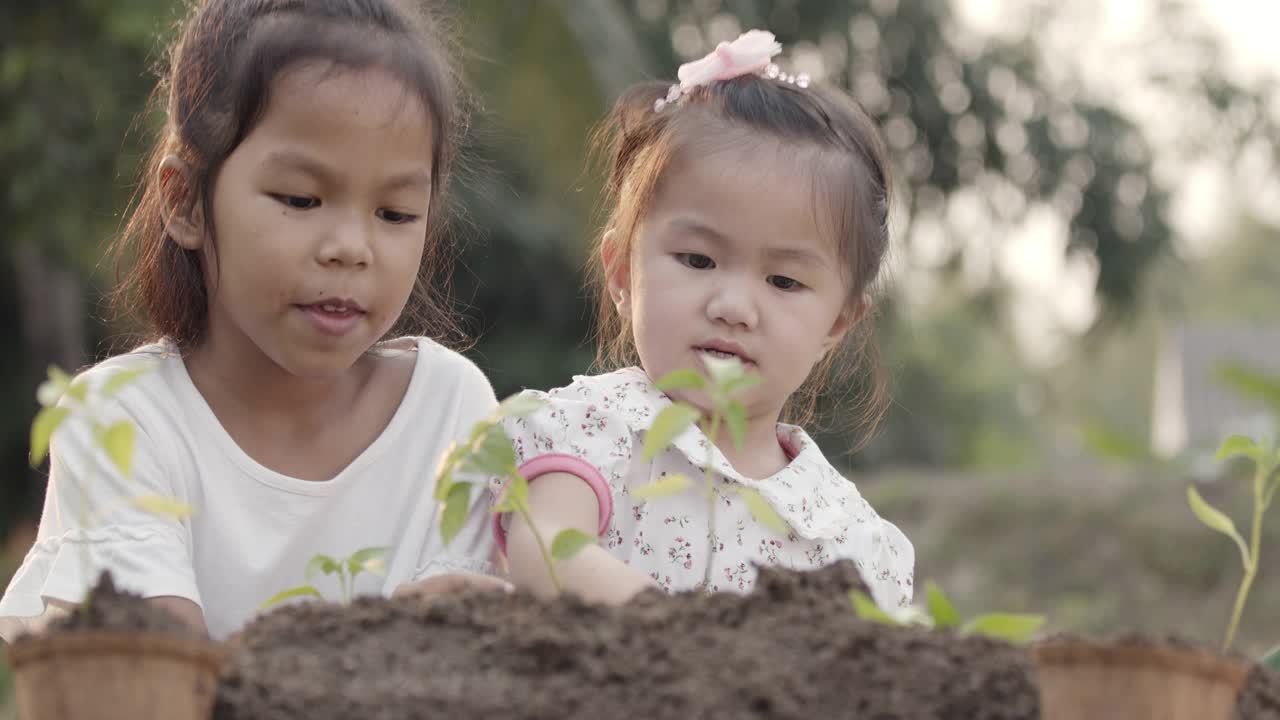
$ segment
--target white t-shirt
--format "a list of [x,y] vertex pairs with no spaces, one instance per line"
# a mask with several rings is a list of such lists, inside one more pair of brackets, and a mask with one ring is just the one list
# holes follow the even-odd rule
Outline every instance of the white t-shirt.
[[[87,421],[70,419],[54,433],[48,491],[37,539],[0,600],[0,635],[10,640],[45,609],[47,598],[78,603],[101,569],[110,568],[118,586],[150,597],[171,595],[190,599],[202,608],[211,636],[220,639],[242,627],[264,602],[283,589],[302,584],[308,559],[319,553],[341,558],[365,547],[387,547],[385,577],[363,574],[357,578],[356,593],[389,595],[399,584],[454,569],[489,573],[493,544],[488,495],[482,492],[460,534],[446,547],[441,539],[434,496],[434,470],[451,441],[466,436],[473,423],[491,413],[497,403],[490,383],[478,368],[462,356],[427,339],[411,339],[400,352],[417,352],[416,364],[404,398],[384,431],[334,479],[317,482],[288,477],[258,464],[232,440],[192,382],[180,357],[167,345],[153,345],[104,361],[86,373],[93,388],[119,370],[148,365],[153,367],[94,411],[103,426],[128,417],[137,427],[132,479],[123,478],[94,440]],[[152,514],[132,506],[129,501],[150,494],[189,503],[196,513],[188,519]],[[320,575],[313,582],[329,600],[339,598],[337,579]]]
[[[779,423],[776,435],[790,459],[788,465],[767,479],[751,479],[738,473],[698,427],[692,426],[649,463],[641,455],[645,433],[659,412],[672,400],[655,387],[643,369],[633,367],[598,376],[576,376],[572,384],[549,392],[525,391],[546,403],[534,413],[502,421],[513,442],[522,474],[530,480],[553,471],[574,474],[592,486],[600,503],[599,543],[620,560],[649,574],[666,591],[689,590],[703,586],[711,539],[716,539],[710,590],[746,592],[754,585],[757,565],[811,570],[845,558],[855,563],[878,605],[888,609],[909,605],[913,592],[914,548],[902,532],[872,509],[853,484],[828,462],[812,439],[799,427]],[[781,536],[756,521],[736,487],[752,488],[787,524],[788,533]],[[682,493],[642,501],[631,494],[636,489],[673,474],[683,474],[693,482]],[[704,475],[709,453],[718,496],[712,528]],[[494,527],[501,543],[506,517]],[[495,479],[490,487],[499,495],[503,481]]]

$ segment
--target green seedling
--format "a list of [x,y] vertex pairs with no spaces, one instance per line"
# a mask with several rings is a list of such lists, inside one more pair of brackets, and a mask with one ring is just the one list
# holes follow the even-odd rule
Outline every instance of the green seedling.
[[990,613],[981,615],[965,622],[944,592],[931,580],[926,585],[927,607],[923,610],[914,606],[890,611],[883,610],[865,592],[855,591],[850,592],[850,600],[857,615],[863,619],[893,626],[916,626],[940,629],[953,629],[962,635],[978,635],[1020,644],[1029,641],[1046,620],[1040,615],[1006,613]]
[[278,592],[259,608],[264,610],[284,601],[300,597],[311,597],[324,600],[324,596],[313,583],[317,575],[336,576],[339,584],[339,603],[344,606],[349,605],[354,595],[355,579],[362,573],[367,573],[381,577],[385,574],[385,557],[386,547],[362,548],[346,558],[336,558],[319,553],[310,559],[304,572],[307,583]]
[[38,467],[46,457],[51,437],[56,429],[70,417],[82,417],[88,421],[94,433],[95,439],[123,476],[131,477],[136,428],[130,420],[126,419],[107,425],[99,420],[100,408],[103,401],[112,397],[131,382],[151,369],[147,367],[120,371],[109,377],[100,387],[93,391],[82,377],[73,378],[57,367],[51,366],[48,371],[48,379],[40,385],[37,391],[37,399],[42,407],[32,423],[30,443],[30,460],[33,467]]
[[[505,493],[494,509],[495,513],[516,512],[532,531],[554,588],[558,594],[562,589],[555,563],[570,559],[587,546],[598,542],[596,537],[574,529],[563,530],[554,537],[549,545],[533,520],[528,503],[528,482],[518,471],[514,448],[502,425],[502,419],[529,414],[542,406],[542,400],[516,395],[505,400],[491,417],[474,424],[466,444],[454,443],[446,454],[437,473],[436,498],[443,505],[440,524],[442,536],[446,543],[451,542],[464,525],[471,503],[472,485],[494,477],[505,478]],[[471,481],[462,476],[485,479]]]
[[[705,376],[691,369],[680,369],[670,372],[655,383],[663,392],[686,389],[705,392],[711,408],[710,415],[685,402],[675,402],[661,411],[654,419],[644,439],[642,455],[647,462],[668,448],[675,439],[696,423],[712,442],[708,443],[704,475],[708,505],[709,549],[703,584],[704,590],[709,592],[712,585],[715,550],[718,544],[715,528],[715,510],[721,491],[715,483],[713,467],[713,444],[722,429],[727,429],[735,446],[740,449],[744,446],[747,429],[746,409],[736,396],[764,381],[759,375],[746,373],[740,359],[705,357],[707,372]],[[743,499],[756,521],[779,535],[787,535],[788,528],[785,522],[759,493],[750,488],[734,485],[730,490]],[[631,491],[634,498],[645,500],[684,493],[693,483],[684,475],[672,475]]]
[[1262,660],[1262,664],[1272,670],[1280,672],[1280,646],[1277,646],[1267,653]]
[[[1234,641],[1248,596],[1258,570],[1263,518],[1280,485],[1280,454],[1276,437],[1265,443],[1260,443],[1249,437],[1234,435],[1222,442],[1216,456],[1219,461],[1240,457],[1249,459],[1254,465],[1252,488],[1253,506],[1250,534],[1248,541],[1237,530],[1231,518],[1205,501],[1193,485],[1187,488],[1188,502],[1193,513],[1206,526],[1229,537],[1239,550],[1244,572],[1235,600],[1223,643],[1223,650],[1229,649]],[[1262,400],[1280,418],[1280,380],[1236,366],[1222,369],[1221,378],[1242,394]],[[1270,653],[1265,661],[1271,668],[1280,665],[1280,647]]]
[[[74,377],[52,365],[48,371],[48,378],[37,389],[37,399],[41,407],[32,424],[30,438],[30,460],[32,467],[38,467],[46,458],[53,433],[69,419],[82,420],[89,425],[96,443],[122,477],[132,479],[137,428],[131,419],[123,419],[107,424],[102,418],[104,405],[127,385],[153,369],[150,365],[117,371],[93,388],[82,376]],[[122,499],[122,503],[136,507],[150,514],[180,518],[189,517],[194,512],[189,505],[175,499],[155,494],[145,494]],[[95,513],[90,507],[87,483],[91,478],[81,478],[77,489],[81,499],[79,513],[81,527],[87,528],[112,509],[112,505],[101,508]],[[89,557],[87,548],[80,554],[85,577],[89,577]],[[99,470],[96,455],[91,468]]]

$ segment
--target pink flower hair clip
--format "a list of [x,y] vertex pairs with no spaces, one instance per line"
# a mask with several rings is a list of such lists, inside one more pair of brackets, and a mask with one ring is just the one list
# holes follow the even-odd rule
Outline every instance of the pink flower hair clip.
[[731,42],[721,42],[716,49],[701,59],[680,66],[678,70],[678,82],[670,87],[666,96],[655,101],[654,112],[660,112],[666,107],[679,101],[689,90],[715,81],[729,79],[749,74],[758,74],[805,88],[810,85],[810,78],[806,73],[794,74],[783,73],[777,65],[771,62],[771,58],[781,52],[781,45],[777,42],[773,33],[760,30],[750,30]]

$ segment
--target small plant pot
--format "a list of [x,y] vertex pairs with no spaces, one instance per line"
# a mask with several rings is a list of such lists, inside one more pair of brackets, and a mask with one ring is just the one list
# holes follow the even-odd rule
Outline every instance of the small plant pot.
[[1231,720],[1239,694],[1252,669],[1248,663],[1199,649],[1152,642],[1097,642],[1078,640],[1053,640],[1034,646],[1033,653],[1038,671],[1042,720]]
[[206,720],[210,718],[225,651],[213,642],[154,633],[96,630],[24,639],[8,648],[19,720]]

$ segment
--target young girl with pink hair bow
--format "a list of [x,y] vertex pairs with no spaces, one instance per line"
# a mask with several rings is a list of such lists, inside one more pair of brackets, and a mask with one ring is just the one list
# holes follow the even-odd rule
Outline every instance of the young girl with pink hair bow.
[[[848,377],[857,377],[864,402],[858,410],[869,429],[883,412],[884,396],[874,358],[873,291],[890,242],[887,221],[890,187],[884,146],[871,120],[848,96],[803,76],[786,74],[770,61],[782,49],[770,32],[752,31],[679,69],[677,84],[641,83],[621,96],[599,135],[609,163],[606,193],[611,207],[594,256],[599,299],[598,360],[610,373],[575,377],[571,384],[548,392],[525,391],[545,403],[535,413],[504,421],[527,479],[533,522],[545,538],[572,527],[600,539],[557,567],[563,588],[591,600],[620,603],[645,588],[747,591],[759,565],[814,568],[846,558],[858,567],[878,603],[889,609],[910,604],[914,548],[898,528],[878,515],[800,426],[811,418],[823,389],[849,387]],[[710,411],[706,392],[684,389],[663,393],[653,381],[681,367],[705,371],[709,359],[735,358],[763,381],[740,396],[748,422],[744,442],[739,446],[727,430],[712,438],[693,425],[650,461],[640,451],[654,417],[676,400]],[[515,584],[545,595],[555,590],[531,527],[520,518],[502,515],[495,527]],[[706,477],[709,463],[712,489],[696,481],[682,493],[645,499],[633,491],[668,476]],[[739,487],[754,491],[785,523],[784,533],[758,522]]]

